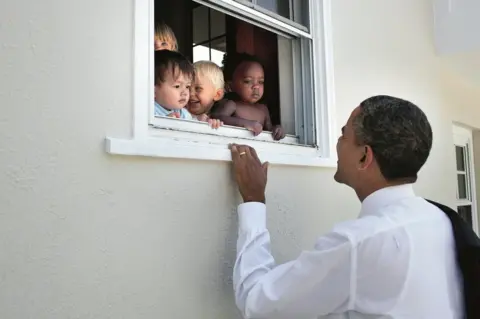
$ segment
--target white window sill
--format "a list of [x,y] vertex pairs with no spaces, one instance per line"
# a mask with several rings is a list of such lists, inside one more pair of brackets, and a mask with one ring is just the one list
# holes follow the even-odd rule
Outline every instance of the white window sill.
[[[221,142],[224,140],[222,139],[218,141],[216,137],[225,138],[238,138],[262,141],[273,142],[270,132],[263,132],[257,136],[254,136],[253,133],[243,128],[225,125],[217,129],[212,129],[206,122],[202,122],[195,120],[178,119],[165,117],[155,117],[152,122],[149,134],[152,136],[165,136],[165,131],[175,132],[175,137],[183,136],[184,132],[191,134],[195,134],[195,138],[198,138],[199,134],[206,135],[208,136],[208,141],[214,141]],[[287,144],[292,144],[296,145],[298,142],[298,138],[292,135],[287,135],[286,137],[276,143]],[[186,136],[186,138],[190,137],[193,135]]]
[[[270,133],[265,132],[256,137],[246,130],[233,129],[229,127],[223,127],[217,130],[207,127],[213,134],[181,131],[177,129],[162,129],[151,127],[147,136],[143,138],[123,139],[106,137],[106,149],[107,153],[119,155],[141,156],[180,159],[231,161],[231,155],[228,145],[232,143],[249,145],[255,148],[260,159],[275,165],[309,166],[324,167],[336,167],[336,160],[332,158],[321,158],[318,150],[314,147],[295,144],[297,139],[291,135],[280,141],[274,141]],[[238,137],[220,135],[224,129],[226,134],[238,131]]]

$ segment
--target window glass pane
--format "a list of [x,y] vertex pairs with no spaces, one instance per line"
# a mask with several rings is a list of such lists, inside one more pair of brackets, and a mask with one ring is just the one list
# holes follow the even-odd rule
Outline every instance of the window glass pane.
[[215,63],[219,66],[222,67],[222,63],[226,49],[226,36],[219,38],[211,42],[211,61]]
[[218,11],[199,5],[193,9],[193,63],[202,60],[209,60],[221,66],[222,66],[223,57],[226,51],[226,15]]
[[[278,76],[280,91],[279,89],[280,111],[280,116],[283,129],[288,134],[295,135],[295,97],[294,90],[295,84],[293,67],[294,63],[294,58],[292,54],[293,48],[293,44],[291,40],[278,35],[278,62],[279,76]],[[284,88],[292,88],[289,90]]]
[[215,63],[220,67],[222,67],[222,63],[224,55],[226,51],[226,37],[222,37],[202,45],[198,45],[193,47],[193,61],[194,63],[198,61],[205,60],[209,60]]
[[467,199],[467,191],[466,180],[466,176],[463,174],[457,174],[458,190],[458,199]]
[[256,3],[260,6],[272,12],[279,14],[279,15],[284,17],[290,19],[290,7],[289,0],[257,0]]
[[293,17],[293,21],[304,26],[309,26],[309,1],[307,0],[296,0],[292,1],[293,8],[292,9]]
[[456,160],[457,170],[460,171],[465,171],[465,155],[464,148],[459,146],[457,146],[455,147],[456,151]]
[[226,32],[226,19],[225,14],[222,13],[218,11],[212,10],[210,10],[210,38],[216,38],[216,37],[224,35]]
[[[264,93],[264,98],[274,124],[281,124],[290,137],[300,139],[296,131],[297,127],[313,127],[303,124],[303,118],[295,119],[297,104],[298,108],[311,110],[309,95],[297,101],[297,95],[301,95],[304,88],[311,82],[310,65],[300,58],[300,53],[308,50],[297,50],[297,44],[293,50],[293,43],[299,43],[300,39],[283,39],[281,51],[279,48],[278,37],[276,33],[225,13],[220,12],[192,1],[187,0],[188,6],[178,5],[168,6],[173,9],[167,12],[165,8],[171,3],[165,0],[155,0],[156,19],[160,20],[159,14],[164,15],[167,23],[171,24],[176,20],[183,28],[178,27],[174,30],[178,39],[184,40],[188,57],[194,62],[201,60],[209,60],[222,67],[228,43],[229,54],[248,52],[256,56],[263,62],[267,76],[266,89]],[[278,19],[288,23],[286,19],[292,17],[294,1],[261,1],[267,8],[261,7],[258,0],[252,1],[242,1],[250,8],[259,10],[265,14],[270,14],[268,8],[287,17],[283,18],[273,13],[269,24],[276,24],[271,20]],[[310,139],[303,138],[301,144],[309,143],[314,144]],[[258,17],[252,14],[252,19],[261,21]],[[297,69],[295,65],[303,65]],[[282,89],[278,89],[281,81]]]
[[208,35],[208,8],[204,6],[197,6],[193,11],[193,43],[196,44],[204,42],[209,40]]
[[210,54],[209,43],[207,43],[203,45],[198,45],[194,47],[193,48],[193,63],[198,62],[196,61],[210,60]]
[[469,225],[473,225],[472,210],[472,209],[471,205],[465,205],[463,206],[458,206],[457,209],[458,213]]

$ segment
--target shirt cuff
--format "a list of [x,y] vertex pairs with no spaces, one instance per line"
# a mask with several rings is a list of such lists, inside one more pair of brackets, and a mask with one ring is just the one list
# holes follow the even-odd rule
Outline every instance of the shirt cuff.
[[243,231],[262,230],[266,228],[266,206],[264,203],[256,202],[249,202],[238,205],[239,226],[239,230]]

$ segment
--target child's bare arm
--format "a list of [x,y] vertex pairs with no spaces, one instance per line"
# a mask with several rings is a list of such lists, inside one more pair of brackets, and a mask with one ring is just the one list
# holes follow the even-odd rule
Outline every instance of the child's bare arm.
[[264,115],[264,121],[263,126],[266,131],[272,131],[272,125],[270,116],[269,111],[267,106],[262,104],[262,108]]
[[274,125],[272,125],[270,116],[269,111],[267,106],[263,105],[263,110],[265,114],[265,119],[264,124],[265,130],[270,131],[271,131],[273,136],[274,140],[279,140],[284,138],[285,134],[282,127],[279,125],[272,126]]
[[237,107],[235,102],[230,100],[226,100],[220,102],[212,111],[211,118],[220,119],[224,124],[233,126],[242,127],[254,132],[255,136],[261,133],[264,127],[259,123],[255,121],[248,120],[233,116],[236,111],[236,107]]

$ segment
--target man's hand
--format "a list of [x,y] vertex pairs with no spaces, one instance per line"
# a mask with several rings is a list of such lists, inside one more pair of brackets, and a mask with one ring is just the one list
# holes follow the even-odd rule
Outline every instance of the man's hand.
[[238,145],[234,144],[230,146],[231,152],[235,177],[244,202],[260,202],[265,203],[265,192],[267,181],[268,161],[262,164],[253,148],[245,145]]

